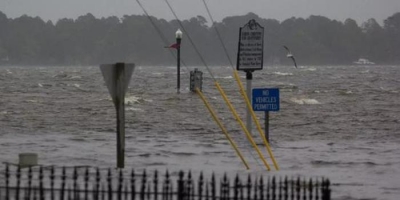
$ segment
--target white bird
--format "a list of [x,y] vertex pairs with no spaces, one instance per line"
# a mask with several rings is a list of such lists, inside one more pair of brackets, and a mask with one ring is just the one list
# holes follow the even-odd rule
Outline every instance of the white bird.
[[283,45],[283,46],[287,51],[288,54],[287,55],[288,58],[291,58],[296,68],[297,68],[297,65],[295,59],[293,55],[287,46]]

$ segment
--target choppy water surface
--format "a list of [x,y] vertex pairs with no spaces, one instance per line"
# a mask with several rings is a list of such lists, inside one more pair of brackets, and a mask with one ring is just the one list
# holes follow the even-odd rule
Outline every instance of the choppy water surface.
[[[332,67],[303,67],[296,69],[289,67],[269,67],[254,73],[253,87],[277,87],[281,89],[281,111],[270,115],[272,147],[282,171],[266,172],[239,127],[213,85],[213,81],[204,68],[204,92],[252,167],[251,173],[301,175],[307,177],[329,177],[333,183],[333,199],[400,199],[400,77],[400,66],[336,66]],[[40,163],[46,165],[86,165],[106,167],[115,166],[116,160],[115,111],[98,66],[88,67],[0,67],[0,162],[17,162],[18,154],[24,152],[38,152]],[[199,97],[188,90],[189,73],[183,68],[181,95],[176,94],[176,67],[136,67],[126,96],[126,160],[128,168],[172,170],[189,169],[193,171],[241,173],[247,173],[243,165],[210,116]],[[214,74],[245,121],[245,110],[229,67],[214,67]],[[252,130],[256,140],[262,142],[256,130]],[[263,113],[257,113],[263,124]],[[260,145],[261,150],[267,155],[265,149]]]

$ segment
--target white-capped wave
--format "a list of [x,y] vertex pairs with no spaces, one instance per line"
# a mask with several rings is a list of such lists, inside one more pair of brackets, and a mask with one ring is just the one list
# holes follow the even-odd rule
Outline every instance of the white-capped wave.
[[25,102],[32,103],[38,103],[40,101],[36,100],[25,100]]
[[233,76],[228,76],[218,77],[218,76],[214,78],[225,79],[233,79]]
[[370,70],[365,70],[360,72],[363,74],[365,74],[370,72]]
[[316,71],[317,69],[313,67],[309,67],[311,68],[304,68],[305,71]]
[[278,72],[273,72],[272,74],[283,76],[291,76],[294,74],[292,73]]
[[140,104],[138,103],[143,102],[141,98],[134,96],[130,96],[125,98],[125,103],[129,105],[130,104]]
[[83,78],[80,76],[71,76],[70,79],[73,80],[78,80]]
[[304,105],[304,104],[311,105],[320,104],[320,102],[315,99],[304,98],[300,97],[301,98],[295,97],[297,98],[291,98],[290,100],[295,103],[297,104]]
[[44,88],[43,87],[49,88],[47,87],[52,87],[52,85],[50,84],[42,83],[38,83],[38,87]]
[[347,90],[346,89],[345,94],[352,94],[354,93],[350,90]]
[[133,96],[129,96],[125,98],[125,102],[127,105],[140,104],[144,102],[153,102],[153,100],[151,99],[145,99],[141,97]]
[[144,110],[140,108],[128,107],[129,108],[125,108],[129,111],[135,111],[144,112]]

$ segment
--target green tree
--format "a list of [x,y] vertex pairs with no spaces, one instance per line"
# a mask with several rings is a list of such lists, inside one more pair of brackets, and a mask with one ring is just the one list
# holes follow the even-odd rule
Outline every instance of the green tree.
[[365,38],[365,49],[364,53],[366,58],[370,59],[372,61],[379,63],[384,63],[387,58],[385,48],[386,50],[387,37],[386,39],[385,34],[383,28],[377,23],[375,19],[371,18],[366,21],[362,26],[362,30],[364,34]]
[[391,16],[385,20],[384,21],[385,36],[391,39],[387,41],[387,47],[386,51],[385,51],[388,57],[387,59],[391,61],[391,63],[399,63],[400,61],[400,56],[399,58],[400,52],[400,12],[398,12]]

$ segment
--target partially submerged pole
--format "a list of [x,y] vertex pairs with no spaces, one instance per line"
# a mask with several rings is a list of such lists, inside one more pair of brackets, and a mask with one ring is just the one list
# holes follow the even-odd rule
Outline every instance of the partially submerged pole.
[[[250,71],[246,71],[246,89],[247,97],[248,99],[252,99],[252,80],[253,78],[252,71],[248,70]],[[246,126],[249,133],[252,133],[252,120],[251,111],[249,107],[247,107],[246,112]]]
[[270,143],[269,134],[269,111],[265,111],[265,137],[268,143]]
[[120,168],[124,168],[125,164],[125,158],[124,160],[125,154],[125,93],[124,89],[125,77],[125,64],[123,63],[116,63],[116,71],[115,75],[116,83],[116,100],[115,105],[117,120],[117,167]]
[[182,37],[182,33],[180,29],[179,28],[176,32],[176,39],[177,49],[176,47],[177,51],[177,93],[180,93],[180,61],[181,63],[180,58],[180,46]]
[[117,63],[113,64],[101,65],[100,67],[108,89],[112,98],[116,110],[117,134],[117,144],[116,148],[117,152],[117,168],[125,168],[125,106],[125,93],[128,87],[130,79],[134,69],[134,64]]

